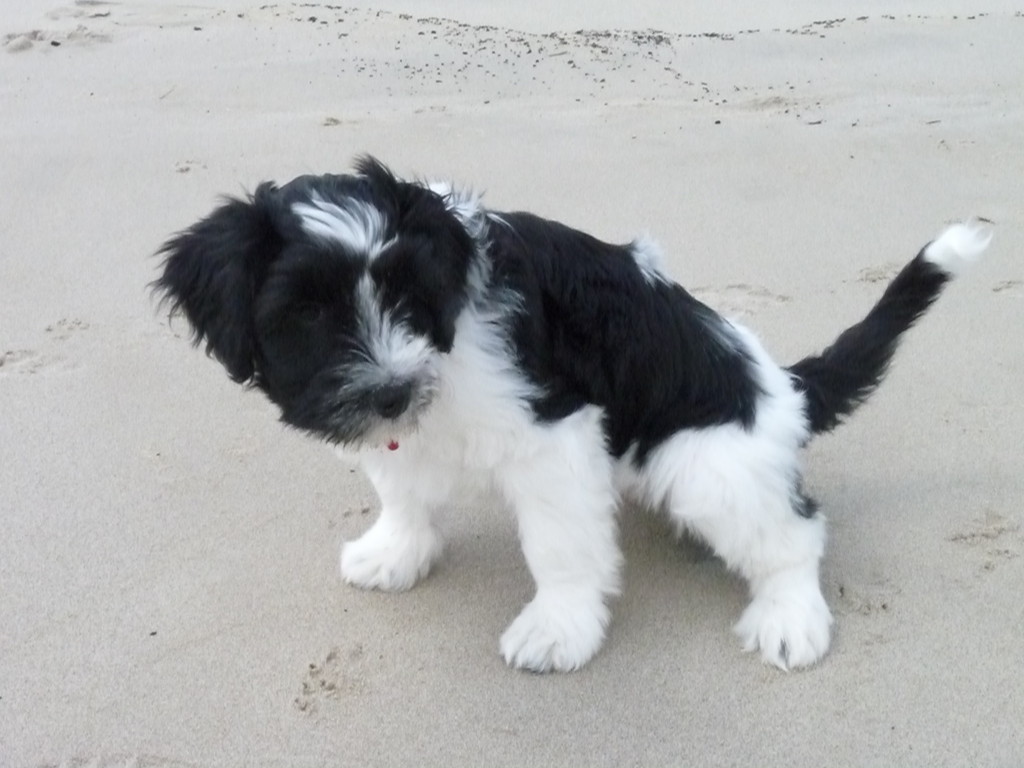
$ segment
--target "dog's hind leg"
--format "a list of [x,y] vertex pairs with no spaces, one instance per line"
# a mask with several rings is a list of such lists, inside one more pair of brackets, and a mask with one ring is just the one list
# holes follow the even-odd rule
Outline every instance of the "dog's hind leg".
[[447,500],[456,479],[456,473],[448,468],[425,462],[404,444],[398,451],[369,453],[362,457],[361,462],[383,505],[378,519],[359,539],[343,544],[340,559],[341,573],[346,582],[365,588],[396,591],[407,590],[427,574],[442,552],[443,540],[432,519],[434,511]]
[[747,579],[753,599],[735,628],[748,651],[760,650],[763,659],[783,669],[807,666],[819,660],[828,649],[832,618],[819,587],[818,568],[825,541],[824,521],[800,490],[796,445],[779,445],[769,436],[750,432],[736,424],[676,434],[650,457],[644,471],[648,486],[678,528],[690,531],[708,543],[727,565]]
[[605,600],[618,592],[621,556],[617,541],[616,510],[617,500],[612,481],[612,462],[605,449],[600,410],[590,406],[552,425],[537,425],[527,439],[531,444],[496,473],[497,484],[516,512],[524,555],[537,587],[536,594],[502,636],[499,647],[506,661],[513,666],[538,672],[575,670],[583,665],[600,649],[611,614]]
[[753,598],[734,628],[746,651],[760,650],[763,660],[783,669],[804,667],[816,663],[828,650],[832,617],[821,591],[819,583],[819,563],[824,541],[824,521],[819,517],[806,519],[792,513],[792,525],[781,526],[767,535],[764,544],[769,553],[763,560],[756,562],[747,574]]

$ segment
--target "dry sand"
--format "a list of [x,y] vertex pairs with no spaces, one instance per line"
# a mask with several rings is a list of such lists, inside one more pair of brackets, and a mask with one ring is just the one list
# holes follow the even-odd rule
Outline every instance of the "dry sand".
[[[0,765],[193,766],[561,765],[1024,766],[1024,559],[1021,383],[1024,379],[1024,17],[1011,1],[760,3],[570,3],[382,2],[357,8],[238,0],[192,3],[30,0],[4,4],[0,30]],[[904,346],[887,385],[850,425],[811,446],[809,482],[832,522],[823,586],[838,620],[832,653],[813,670],[785,675],[742,653],[729,629],[744,605],[743,585],[693,546],[673,543],[660,520],[630,512],[622,519],[627,581],[605,649],[579,674],[536,676],[507,670],[497,654],[497,637],[531,593],[510,516],[491,505],[452,509],[443,522],[451,542],[446,561],[408,595],[364,594],[339,583],[337,545],[368,527],[375,503],[369,485],[320,446],[282,429],[264,400],[231,384],[217,365],[189,347],[184,326],[159,317],[146,291],[161,240],[209,210],[218,195],[304,172],[343,171],[363,151],[375,152],[401,173],[448,177],[484,188],[492,206],[528,208],[620,242],[647,230],[664,244],[673,274],[703,298],[754,326],[783,362],[821,346],[870,307],[888,277],[946,222],[978,212],[999,224],[988,259],[952,287]]]

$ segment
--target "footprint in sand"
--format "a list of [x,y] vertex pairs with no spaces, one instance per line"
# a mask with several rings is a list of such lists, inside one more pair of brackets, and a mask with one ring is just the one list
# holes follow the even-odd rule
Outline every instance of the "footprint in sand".
[[50,361],[33,350],[22,349],[8,350],[0,354],[0,376],[11,374],[31,374],[36,372],[41,368],[47,365]]
[[65,341],[77,333],[89,329],[89,324],[83,320],[63,318],[52,324],[45,327],[45,332],[57,341]]
[[859,271],[856,281],[862,283],[867,283],[871,284],[876,283],[883,282],[887,283],[893,279],[902,267],[901,265],[890,263],[881,266],[864,268]]
[[1019,522],[992,510],[987,510],[983,516],[975,520],[963,530],[957,532],[948,537],[949,541],[982,553],[983,559],[980,568],[981,573],[988,573],[996,570],[1000,563],[1019,557],[1022,543],[1021,526]]
[[45,327],[47,342],[42,350],[23,349],[10,349],[0,353],[0,377],[8,375],[30,375],[58,365],[62,369],[69,369],[74,367],[58,349],[75,335],[89,328],[89,324],[83,320],[63,318]]
[[701,287],[691,290],[695,297],[725,316],[739,319],[754,316],[773,307],[785,304],[793,300],[790,296],[774,293],[765,288],[741,283],[729,285],[723,288]]
[[174,168],[176,173],[183,174],[189,173],[193,170],[206,170],[207,166],[200,161],[187,159],[175,163]]
[[852,584],[844,583],[837,585],[836,592],[838,599],[834,601],[835,611],[841,615],[857,614],[863,616],[882,616],[889,615],[899,595],[899,590],[895,588],[886,580],[873,584]]
[[[41,50],[56,48],[69,44],[87,45],[111,41],[111,35],[106,32],[97,30],[85,23],[78,23],[73,29],[33,29],[27,31],[7,34],[2,37],[2,46],[7,52],[16,53],[25,51],[35,48]],[[74,7],[59,7],[46,13],[46,18],[51,21],[58,21],[72,19],[82,22],[95,22],[102,26],[111,13],[109,8],[111,4],[97,0],[76,0]]]
[[1020,280],[1004,280],[995,285],[992,289],[992,292],[1008,297],[1019,298],[1024,296],[1024,281]]
[[311,715],[317,712],[321,704],[325,701],[339,696],[360,694],[366,691],[366,682],[357,670],[364,659],[364,649],[362,644],[356,644],[348,651],[343,653],[339,648],[331,649],[322,662],[309,664],[302,682],[301,692],[292,703],[298,711]]
[[34,48],[56,48],[68,44],[86,45],[103,42],[108,42],[112,39],[108,34],[93,31],[83,25],[78,25],[72,30],[65,31],[36,29],[20,33],[11,33],[4,36],[2,46],[7,51],[13,53],[22,52]]

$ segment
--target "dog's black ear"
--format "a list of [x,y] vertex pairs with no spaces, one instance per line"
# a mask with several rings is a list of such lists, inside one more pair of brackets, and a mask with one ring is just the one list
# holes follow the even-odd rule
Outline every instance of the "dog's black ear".
[[196,345],[205,341],[207,351],[223,364],[234,382],[250,381],[255,372],[254,298],[270,264],[282,249],[282,239],[274,225],[276,187],[266,182],[248,200],[229,199],[209,216],[166,242],[157,255],[165,256],[162,275],[151,285],[155,292],[162,295],[162,303],[170,304],[171,314],[181,311],[190,323]]
[[377,194],[396,202],[399,188],[403,184],[386,165],[371,155],[366,154],[356,158],[354,165],[356,172],[368,180]]

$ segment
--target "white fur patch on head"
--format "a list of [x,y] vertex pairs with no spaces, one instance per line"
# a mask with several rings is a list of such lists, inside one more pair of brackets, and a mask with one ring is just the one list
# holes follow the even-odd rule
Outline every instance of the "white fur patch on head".
[[993,236],[993,230],[990,222],[977,218],[972,218],[966,222],[950,226],[935,240],[923,250],[923,257],[952,276],[956,276],[981,256],[988,246]]
[[[358,307],[360,334],[370,363],[378,367],[382,378],[395,379],[422,378],[430,363],[434,350],[428,339],[412,333],[404,324],[394,322],[392,314],[380,306],[377,292],[369,275],[364,275],[358,286]],[[428,378],[434,378],[432,372]]]
[[347,403],[363,400],[389,388],[405,388],[409,391],[407,404],[397,415],[359,414],[353,434],[345,438],[346,450],[354,446],[388,447],[407,436],[415,431],[421,417],[436,395],[439,375],[436,350],[427,338],[414,332],[380,304],[379,295],[369,275],[365,274],[357,285],[355,294],[356,322],[353,335],[356,342],[356,356],[336,368],[339,383],[334,392],[334,406],[343,410]]
[[349,200],[342,206],[326,201],[318,195],[313,194],[309,203],[294,203],[292,210],[300,218],[303,229],[311,236],[340,243],[356,253],[365,255],[372,260],[383,248],[386,225],[383,214],[374,205],[358,200]]

